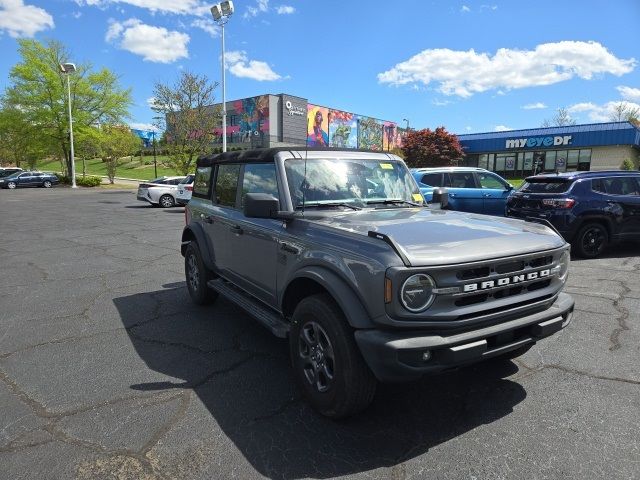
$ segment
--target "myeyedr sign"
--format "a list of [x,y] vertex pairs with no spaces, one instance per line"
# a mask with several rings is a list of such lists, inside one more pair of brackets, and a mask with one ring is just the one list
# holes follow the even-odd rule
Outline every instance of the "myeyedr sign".
[[565,146],[570,145],[572,138],[571,134],[566,136],[557,136],[537,137],[514,139],[506,139],[505,149],[526,148],[560,146]]

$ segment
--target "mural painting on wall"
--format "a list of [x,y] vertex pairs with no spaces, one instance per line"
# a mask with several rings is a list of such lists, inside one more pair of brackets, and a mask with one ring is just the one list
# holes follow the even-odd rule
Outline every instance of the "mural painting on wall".
[[396,148],[396,140],[398,132],[397,125],[393,122],[384,121],[383,124],[383,151],[390,151]]
[[382,150],[383,142],[383,124],[374,118],[366,117],[360,117],[358,124],[358,148],[373,150]]
[[257,137],[261,133],[269,131],[269,97],[266,95],[238,100],[233,102],[234,113],[238,116],[238,129],[240,136],[238,141],[243,142],[250,141],[252,135]]
[[357,116],[351,113],[337,110],[329,110],[329,144],[331,147],[348,148],[357,148],[357,123],[358,125]]
[[402,148],[404,136],[406,135],[407,131],[408,130],[396,127],[395,148]]
[[329,146],[329,137],[328,133],[329,129],[329,112],[328,108],[311,104],[307,104],[307,146],[324,147]]

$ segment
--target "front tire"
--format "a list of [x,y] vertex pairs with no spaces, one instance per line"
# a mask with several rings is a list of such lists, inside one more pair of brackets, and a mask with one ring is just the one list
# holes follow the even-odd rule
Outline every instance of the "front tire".
[[588,223],[580,228],[573,243],[574,249],[578,256],[585,258],[595,258],[603,252],[607,246],[609,241],[607,229],[600,223]]
[[218,293],[208,287],[207,282],[214,277],[204,264],[200,250],[196,242],[191,241],[187,247],[185,254],[185,276],[188,291],[193,302],[198,305],[205,305],[213,303],[218,298]]
[[336,419],[348,417],[361,411],[368,407],[372,401],[377,387],[377,380],[364,361],[356,344],[353,333],[342,312],[333,299],[328,294],[317,294],[303,299],[295,309],[292,320],[292,327],[289,334],[290,354],[296,380],[308,401],[322,415]]
[[175,202],[172,196],[167,194],[160,196],[159,203],[159,205],[164,208],[170,208],[174,206]]
[[7,188],[10,189],[15,189],[17,186],[18,185],[14,182],[8,182],[7,184]]

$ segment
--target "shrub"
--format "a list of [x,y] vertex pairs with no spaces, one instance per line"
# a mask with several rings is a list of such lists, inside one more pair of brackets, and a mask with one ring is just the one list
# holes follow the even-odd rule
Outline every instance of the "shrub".
[[622,164],[621,166],[621,170],[628,170],[626,171],[634,170],[634,163],[629,159],[625,159]]
[[56,173],[54,174],[58,177],[60,184],[70,185],[71,183],[70,177],[61,173]]
[[99,176],[89,175],[91,176],[81,177],[76,177],[76,183],[78,186],[89,187],[94,187],[100,185],[102,182],[102,178]]

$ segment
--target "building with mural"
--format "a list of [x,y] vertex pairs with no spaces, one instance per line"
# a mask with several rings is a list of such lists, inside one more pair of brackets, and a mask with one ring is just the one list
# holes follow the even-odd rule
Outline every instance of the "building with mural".
[[[399,128],[395,122],[382,120],[367,116],[310,103],[306,98],[283,94],[267,94],[258,96],[227,102],[227,142],[229,147],[256,148],[264,148],[280,146],[319,146],[390,151],[400,146],[404,130]],[[214,131],[222,143],[222,129],[218,128]]]

